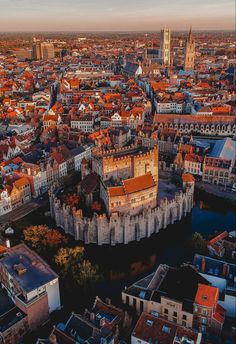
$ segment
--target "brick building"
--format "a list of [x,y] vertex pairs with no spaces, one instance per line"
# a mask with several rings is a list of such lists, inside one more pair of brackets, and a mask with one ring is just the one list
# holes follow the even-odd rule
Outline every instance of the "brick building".
[[34,252],[29,249],[25,244],[20,244],[9,249],[5,255],[0,260],[0,280],[1,284],[8,292],[15,305],[23,312],[27,315],[28,326],[31,330],[36,328],[49,318],[49,313],[61,307],[60,306],[60,299],[58,277],[54,271]]

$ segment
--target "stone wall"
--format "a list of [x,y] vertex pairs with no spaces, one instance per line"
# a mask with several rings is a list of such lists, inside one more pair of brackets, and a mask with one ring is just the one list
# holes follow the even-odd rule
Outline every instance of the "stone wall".
[[150,148],[150,151],[145,152],[139,151],[139,147],[137,144],[127,147],[106,151],[99,151],[98,149],[94,149],[92,157],[92,171],[93,171],[100,175],[103,181],[108,181],[111,177],[116,180],[126,179],[135,177],[143,175],[151,172],[153,176],[155,181],[158,181],[158,150],[157,146]]
[[101,215],[94,214],[92,218],[83,217],[81,210],[72,209],[64,204],[62,205],[60,201],[54,194],[53,190],[49,190],[51,216],[55,219],[57,225],[65,230],[65,232],[70,234],[77,240],[81,240],[85,243],[95,243],[99,245],[106,244],[115,245],[119,243],[127,244],[132,241],[138,241],[143,238],[149,237],[154,233],[158,233],[160,229],[165,229],[168,225],[180,220],[190,212],[193,206],[194,183],[186,187],[186,189],[181,192],[176,193],[174,198],[170,200],[165,199],[161,200],[159,205],[154,208],[149,207],[144,209],[137,215],[132,215],[128,212],[124,214],[114,213],[108,218],[105,214]]

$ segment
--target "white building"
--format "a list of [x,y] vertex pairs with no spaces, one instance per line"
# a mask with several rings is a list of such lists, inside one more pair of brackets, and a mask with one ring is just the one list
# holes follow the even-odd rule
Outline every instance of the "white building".
[[186,154],[184,161],[184,168],[185,172],[190,173],[196,175],[202,175],[202,157],[198,155],[193,153],[188,153],[190,154]]
[[83,116],[85,117],[81,117],[76,120],[72,120],[71,123],[71,128],[75,129],[73,128],[79,129],[83,131],[88,133],[93,131],[94,120],[93,120],[92,116]]
[[171,113],[183,113],[184,103],[168,102],[156,102],[156,109],[157,113],[162,113],[166,114]]
[[12,211],[11,197],[10,196],[7,189],[4,189],[0,191],[0,216],[5,214],[11,211]]
[[121,126],[122,124],[122,117],[117,113],[116,113],[112,116],[111,117],[112,125],[115,126]]

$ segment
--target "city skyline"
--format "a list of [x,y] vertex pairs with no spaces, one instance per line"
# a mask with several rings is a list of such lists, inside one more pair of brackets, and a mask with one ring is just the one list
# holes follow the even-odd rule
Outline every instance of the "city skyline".
[[234,28],[235,24],[234,8],[235,4],[233,0],[216,1],[212,0],[199,1],[195,0],[182,0],[178,2],[172,0],[167,2],[162,0],[158,1],[150,0],[148,6],[143,0],[131,1],[128,2],[123,0],[118,2],[105,0],[100,1],[92,0],[86,1],[82,0],[78,1],[72,0],[65,2],[61,0],[53,0],[49,2],[45,0],[0,0],[0,6],[1,10],[0,19],[0,31],[110,31],[148,31],[158,30],[166,25],[172,30],[187,30],[191,24],[195,30],[212,30],[216,29],[223,30],[230,30]]

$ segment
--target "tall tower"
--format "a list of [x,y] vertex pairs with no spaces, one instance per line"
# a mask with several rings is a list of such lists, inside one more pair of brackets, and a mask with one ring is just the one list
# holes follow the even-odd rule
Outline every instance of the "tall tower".
[[184,70],[187,71],[194,70],[195,49],[195,42],[192,35],[192,29],[191,27],[189,33],[188,37],[186,41],[185,50],[185,55]]
[[41,44],[41,58],[44,59],[50,59],[55,57],[54,49],[54,45],[52,43],[44,42],[42,43]]
[[37,40],[34,36],[33,40],[32,51],[32,59],[39,60],[37,59],[41,59],[41,44],[39,40]]
[[170,29],[165,28],[161,30],[160,48],[160,57],[162,60],[164,65],[170,65],[170,49],[171,37],[171,33]]

